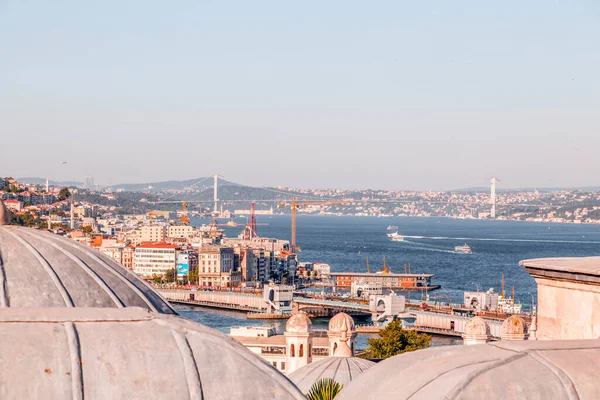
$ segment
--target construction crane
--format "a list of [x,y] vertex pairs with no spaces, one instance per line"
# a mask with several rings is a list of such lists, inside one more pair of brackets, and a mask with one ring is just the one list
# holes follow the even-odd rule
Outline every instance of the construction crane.
[[303,207],[317,205],[328,205],[347,204],[347,201],[309,201],[297,202],[297,198],[294,196],[291,203],[280,203],[276,206],[281,207],[290,207],[291,209],[292,220],[291,235],[291,251],[300,251],[301,249],[297,247],[296,238],[296,220],[297,212],[298,208]]
[[151,211],[148,213],[149,221],[149,225],[152,225],[153,221],[153,217],[159,215],[159,213],[155,211]]
[[179,218],[185,225],[189,225],[190,223],[190,219],[187,215],[187,204],[188,204],[185,200],[182,204],[182,214],[180,218]]

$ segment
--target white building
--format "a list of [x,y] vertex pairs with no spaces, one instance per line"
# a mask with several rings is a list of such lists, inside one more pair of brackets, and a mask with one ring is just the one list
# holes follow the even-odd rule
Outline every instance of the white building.
[[464,292],[464,303],[465,307],[479,311],[485,311],[494,310],[498,309],[499,301],[499,294],[495,293],[493,289],[490,289],[486,292]]
[[135,248],[133,264],[133,269],[136,274],[146,277],[151,277],[154,275],[163,275],[170,269],[174,269],[176,266],[178,247],[175,245],[164,243],[143,243]]
[[319,276],[324,278],[328,278],[331,271],[331,268],[329,264],[321,263],[322,262],[317,262],[313,264],[313,268],[314,270],[318,275]]
[[352,357],[354,353],[354,341],[356,337],[356,331],[354,323],[351,317],[344,313],[339,313],[330,320],[328,331],[316,331],[312,329],[312,323],[306,314],[300,313],[291,317],[286,324],[286,330],[284,334],[276,334],[275,328],[269,327],[249,327],[231,328],[230,335],[248,349],[285,374],[291,373],[313,362],[332,356],[343,340],[347,340]]

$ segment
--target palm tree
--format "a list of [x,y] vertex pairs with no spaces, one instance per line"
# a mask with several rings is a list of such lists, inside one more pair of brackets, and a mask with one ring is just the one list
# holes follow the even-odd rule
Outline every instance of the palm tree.
[[325,379],[321,379],[313,384],[307,396],[308,400],[330,400],[334,399],[339,392],[343,389],[343,386],[332,379],[327,378]]

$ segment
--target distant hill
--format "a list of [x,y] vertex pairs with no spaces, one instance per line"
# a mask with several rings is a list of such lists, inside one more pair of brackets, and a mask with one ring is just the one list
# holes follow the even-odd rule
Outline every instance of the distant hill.
[[[42,185],[46,183],[46,178],[32,177],[21,177],[16,179],[17,181],[28,184]],[[49,185],[54,186],[84,186],[83,182],[73,181],[59,181],[49,180]]]
[[[532,191],[547,192],[570,191],[574,190],[586,192],[600,192],[600,186],[586,186],[584,187],[551,187],[553,188],[545,187],[540,187],[510,188],[496,188],[496,193],[511,192],[521,192]],[[490,187],[475,187],[471,188],[466,188],[454,190],[449,190],[448,192],[478,193],[490,191]]]
[[[114,190],[121,189],[125,191],[150,191],[183,190],[187,188],[191,188],[195,190],[200,190],[208,187],[212,187],[213,183],[213,177],[201,177],[199,178],[190,179],[181,181],[175,180],[140,183],[126,183],[109,186],[110,189]],[[219,179],[219,186],[239,186],[236,184],[223,179]]]

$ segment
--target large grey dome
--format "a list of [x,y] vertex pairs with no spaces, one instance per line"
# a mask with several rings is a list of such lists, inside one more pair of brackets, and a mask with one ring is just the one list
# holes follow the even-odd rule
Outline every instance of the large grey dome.
[[525,341],[502,341],[476,345],[440,347],[401,354],[381,362],[361,375],[342,390],[338,400],[381,399],[466,399],[483,398],[510,399],[600,399],[600,386],[597,373],[600,368],[600,340],[545,341]]
[[43,309],[27,308],[7,308],[0,311],[0,365],[4,366],[0,371],[0,391],[2,399],[261,399],[305,399],[293,384],[276,370],[231,338],[211,329],[179,317],[153,312],[138,307],[116,308],[74,308],[56,307]]
[[376,364],[368,360],[352,357],[339,357],[333,356],[306,365],[290,374],[288,377],[303,393],[308,393],[312,385],[320,379],[330,378],[345,386],[362,373]]
[[0,307],[32,308],[39,307],[101,307],[118,308],[135,306],[162,313],[175,313],[168,303],[149,286],[128,270],[113,260],[97,251],[76,242],[48,232],[22,227],[4,225],[0,227]]

